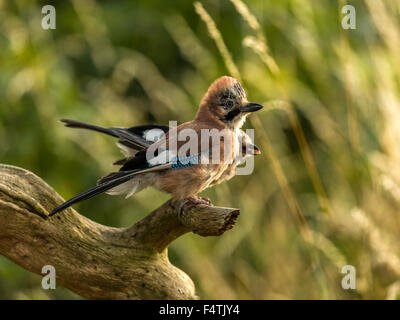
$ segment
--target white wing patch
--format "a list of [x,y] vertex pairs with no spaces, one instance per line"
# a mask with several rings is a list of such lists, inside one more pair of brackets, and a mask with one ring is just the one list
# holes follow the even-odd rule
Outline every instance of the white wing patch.
[[143,132],[143,138],[148,141],[156,142],[157,141],[164,135],[164,131],[160,129],[151,129]]

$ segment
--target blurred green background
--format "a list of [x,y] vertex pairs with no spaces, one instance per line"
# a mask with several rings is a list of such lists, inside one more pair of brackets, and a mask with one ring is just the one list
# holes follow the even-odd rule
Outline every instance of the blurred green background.
[[[255,159],[255,172],[249,176],[239,176],[202,193],[217,205],[241,208],[241,214],[234,229],[217,238],[203,238],[191,233],[181,237],[170,246],[169,255],[171,262],[186,272],[196,283],[198,296],[210,299],[398,299],[400,284],[399,236],[400,172],[400,59],[400,1],[264,0],[206,0],[198,4],[185,0],[53,1],[1,0],[0,8],[0,162],[25,168],[40,176],[66,199],[94,185],[98,178],[115,169],[111,163],[121,157],[113,139],[99,134],[65,128],[57,120],[67,118],[107,126],[128,126],[150,123],[167,124],[169,120],[186,121],[194,117],[199,101],[212,81],[225,74],[240,78],[250,100],[265,104],[265,109],[247,121],[246,128],[255,128],[255,142],[264,152]],[[75,206],[80,213],[102,224],[119,227],[130,226],[167,200],[169,196],[148,188],[130,199],[101,195]],[[41,289],[41,277],[28,272],[0,256],[0,299],[80,299],[64,287],[49,291]],[[357,272],[357,290],[343,290],[341,268],[347,264],[355,265]],[[56,7],[56,30],[42,30],[41,7],[50,3]],[[345,3],[355,5],[357,29],[343,30],[341,9]]]

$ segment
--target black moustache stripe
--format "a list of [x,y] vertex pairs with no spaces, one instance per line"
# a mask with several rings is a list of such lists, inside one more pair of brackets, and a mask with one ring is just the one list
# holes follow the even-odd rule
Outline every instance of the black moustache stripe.
[[235,109],[231,111],[227,114],[226,113],[225,120],[230,121],[234,119],[237,115],[241,113],[242,112],[238,109]]

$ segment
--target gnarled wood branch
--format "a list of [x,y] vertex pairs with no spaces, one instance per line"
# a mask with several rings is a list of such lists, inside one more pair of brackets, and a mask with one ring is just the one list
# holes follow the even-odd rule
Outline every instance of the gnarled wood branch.
[[44,265],[52,265],[56,268],[57,282],[83,297],[97,299],[196,299],[195,287],[191,279],[182,271],[171,264],[168,259],[167,248],[170,243],[180,236],[191,231],[203,236],[220,235],[232,227],[239,213],[238,209],[199,205],[186,210],[183,201],[169,201],[129,228],[113,228],[96,223],[80,215],[72,207],[53,217],[47,217],[50,211],[64,201],[56,192],[41,179],[30,172],[13,166],[0,164],[0,253],[29,271],[40,274]]

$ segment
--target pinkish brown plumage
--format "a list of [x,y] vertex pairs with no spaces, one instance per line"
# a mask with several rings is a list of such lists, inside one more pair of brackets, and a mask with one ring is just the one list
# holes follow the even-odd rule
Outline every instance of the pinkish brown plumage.
[[[191,198],[195,202],[200,200],[196,195],[208,187],[219,183],[233,176],[239,159],[250,143],[253,156],[260,153],[257,147],[251,144],[250,138],[240,129],[244,122],[247,115],[262,108],[259,104],[248,102],[245,92],[238,80],[228,76],[224,76],[213,82],[204,96],[200,103],[199,109],[194,120],[182,124],[175,128],[170,128],[158,125],[146,125],[127,129],[117,128],[104,128],[69,120],[63,120],[68,127],[83,128],[101,132],[120,138],[119,143],[126,152],[128,158],[118,161],[122,166],[118,172],[114,172],[104,177],[98,181],[98,185],[76,196],[53,210],[52,215],[74,204],[103,192],[111,194],[127,194],[127,197],[140,191],[149,186],[170,194],[175,199]],[[150,133],[155,131],[161,132],[157,140],[148,138]],[[204,131],[211,135],[204,139]],[[217,159],[221,161],[214,163]]]

